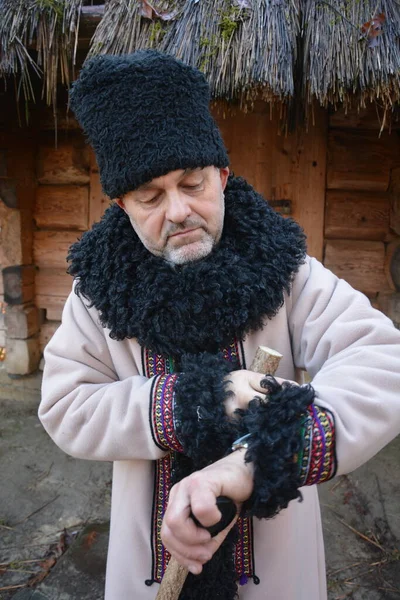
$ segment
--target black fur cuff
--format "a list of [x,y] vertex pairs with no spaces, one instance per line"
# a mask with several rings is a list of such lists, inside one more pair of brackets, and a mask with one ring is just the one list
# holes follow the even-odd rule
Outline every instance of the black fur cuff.
[[270,518],[277,514],[282,508],[286,508],[291,500],[301,497],[299,490],[300,484],[299,467],[296,458],[302,447],[303,442],[301,432],[303,423],[307,417],[307,407],[312,404],[315,396],[314,390],[311,385],[299,386],[288,383],[280,384],[272,377],[266,377],[261,384],[267,390],[268,402],[263,402],[261,398],[257,397],[249,403],[249,408],[245,411],[237,411],[241,416],[241,434],[250,433],[249,446],[245,458],[246,462],[254,462],[254,488],[251,496],[242,507],[247,514],[261,518]]
[[183,448],[183,453],[192,459],[196,470],[200,469],[223,457],[232,443],[238,436],[238,430],[228,419],[225,413],[224,401],[228,396],[224,377],[233,370],[234,364],[230,363],[220,354],[203,353],[196,355],[184,355],[180,368],[181,372],[177,381],[175,391],[174,417],[177,430],[177,436]]

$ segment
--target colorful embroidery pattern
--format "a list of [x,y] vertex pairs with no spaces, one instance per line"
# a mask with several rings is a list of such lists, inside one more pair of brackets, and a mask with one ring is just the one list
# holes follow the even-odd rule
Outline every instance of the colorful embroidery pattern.
[[[151,378],[158,375],[153,384],[151,418],[153,426],[154,440],[160,448],[174,450],[155,462],[155,481],[152,518],[152,543],[153,561],[152,578],[146,581],[147,585],[161,581],[169,561],[170,555],[163,545],[161,539],[161,528],[168,501],[174,457],[174,452],[182,452],[182,448],[175,435],[175,430],[173,418],[173,391],[178,375],[173,373],[174,365],[172,358],[164,358],[145,349],[142,352],[142,368],[146,377]],[[244,585],[251,576],[256,584],[260,580],[254,575],[253,530],[252,519],[247,517],[238,518],[239,536],[236,546],[234,558],[239,584]],[[222,351],[225,358],[234,364],[236,368],[245,368],[243,345],[235,341]]]
[[302,485],[311,485],[332,479],[336,471],[335,442],[335,435],[334,418],[330,412],[313,404],[308,410],[308,415],[303,427],[304,448],[302,453],[298,458],[298,462],[300,466],[300,474]]
[[153,507],[152,539],[153,551],[153,581],[157,582],[161,582],[164,573],[170,559],[170,555],[162,543],[161,538],[161,528],[163,519],[167,505],[171,483],[172,459],[172,454],[170,453],[156,462],[155,477],[155,491]]
[[230,345],[225,348],[224,348],[222,352],[225,359],[226,360],[234,364],[236,364],[240,365],[239,350],[239,346],[237,340],[235,339]]
[[152,404],[153,418],[153,426],[158,445],[165,450],[171,449],[177,452],[182,452],[182,447],[175,434],[173,410],[174,402],[174,387],[178,378],[178,374],[168,374],[159,376],[153,388],[153,400]]
[[173,373],[174,369],[174,363],[171,357],[166,358],[162,356],[152,352],[146,348],[142,350],[142,366],[143,372],[145,377],[150,378],[154,377],[156,375],[160,375]]
[[254,577],[253,550],[253,528],[252,519],[248,517],[239,517],[237,523],[239,536],[235,551],[235,567],[239,580],[240,585],[245,585],[247,582],[249,577]]

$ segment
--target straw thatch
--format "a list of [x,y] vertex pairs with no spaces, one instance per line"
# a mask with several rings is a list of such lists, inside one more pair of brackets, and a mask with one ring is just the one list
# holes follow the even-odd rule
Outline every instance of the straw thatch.
[[[108,0],[86,54],[90,56],[100,53],[120,54],[142,48],[156,48],[174,55],[204,71],[210,82],[213,96],[248,104],[257,96],[272,101],[311,104],[315,98],[325,107],[342,103],[360,107],[368,100],[375,100],[387,109],[400,102],[400,0]],[[0,75],[15,75],[27,98],[33,96],[30,75],[35,71],[43,77],[47,102],[55,102],[57,76],[68,85],[79,41],[80,13],[93,0],[0,0]]]
[[[393,0],[332,0],[328,2],[305,2],[304,21],[304,60],[303,71],[307,77],[305,93],[307,100],[316,97],[323,106],[340,103],[351,104],[355,96],[359,105],[364,106],[367,100],[377,100],[387,107],[400,100],[400,2]],[[376,24],[370,21],[373,17],[381,15]]]
[[57,88],[57,82],[60,78],[62,83],[68,86],[70,82],[71,65],[73,65],[78,41],[79,23],[82,0],[0,0],[0,76],[6,77],[11,75],[15,76],[18,96],[22,88],[24,96],[28,100],[34,98],[31,74],[32,70],[43,79],[43,90],[47,103],[56,106]]

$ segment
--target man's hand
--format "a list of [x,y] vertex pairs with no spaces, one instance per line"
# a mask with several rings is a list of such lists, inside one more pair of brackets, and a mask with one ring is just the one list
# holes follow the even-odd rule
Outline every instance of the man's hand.
[[[231,393],[225,402],[225,410],[228,417],[235,418],[234,412],[238,409],[246,410],[250,401],[257,396],[261,396],[267,400],[266,392],[265,388],[261,387],[261,382],[265,377],[265,375],[247,370],[238,370],[226,375],[225,379],[229,382],[226,388]],[[281,384],[287,382],[298,386],[296,382],[275,377],[276,381]]]
[[227,416],[231,418],[234,417],[234,412],[238,409],[247,409],[249,402],[257,395],[265,396],[265,390],[260,385],[265,376],[262,374],[247,370],[237,370],[226,375],[225,380],[229,382],[225,389],[231,393],[225,402],[225,409]]
[[200,471],[194,473],[177,484],[172,488],[167,509],[164,518],[161,533],[162,540],[167,549],[176,560],[194,574],[200,574],[203,564],[209,561],[226,537],[233,523],[213,538],[207,530],[197,527],[190,517],[191,510],[199,522],[208,527],[220,521],[222,515],[216,506],[216,498],[221,495],[229,497],[235,502],[239,510],[242,503],[251,496],[253,485],[253,472],[252,465],[244,462],[245,450],[239,450]]

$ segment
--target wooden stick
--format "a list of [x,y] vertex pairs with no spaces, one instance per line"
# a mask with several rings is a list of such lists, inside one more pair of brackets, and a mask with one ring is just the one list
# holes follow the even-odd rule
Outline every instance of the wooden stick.
[[279,365],[279,363],[282,357],[280,353],[265,346],[259,346],[257,349],[256,354],[250,367],[250,371],[256,372],[262,374],[274,375]]
[[[185,581],[188,574],[188,569],[178,563],[174,557],[171,557],[157,593],[156,600],[178,600]],[[262,374],[274,375],[277,369],[282,356],[280,353],[265,346],[259,346],[249,370]]]

